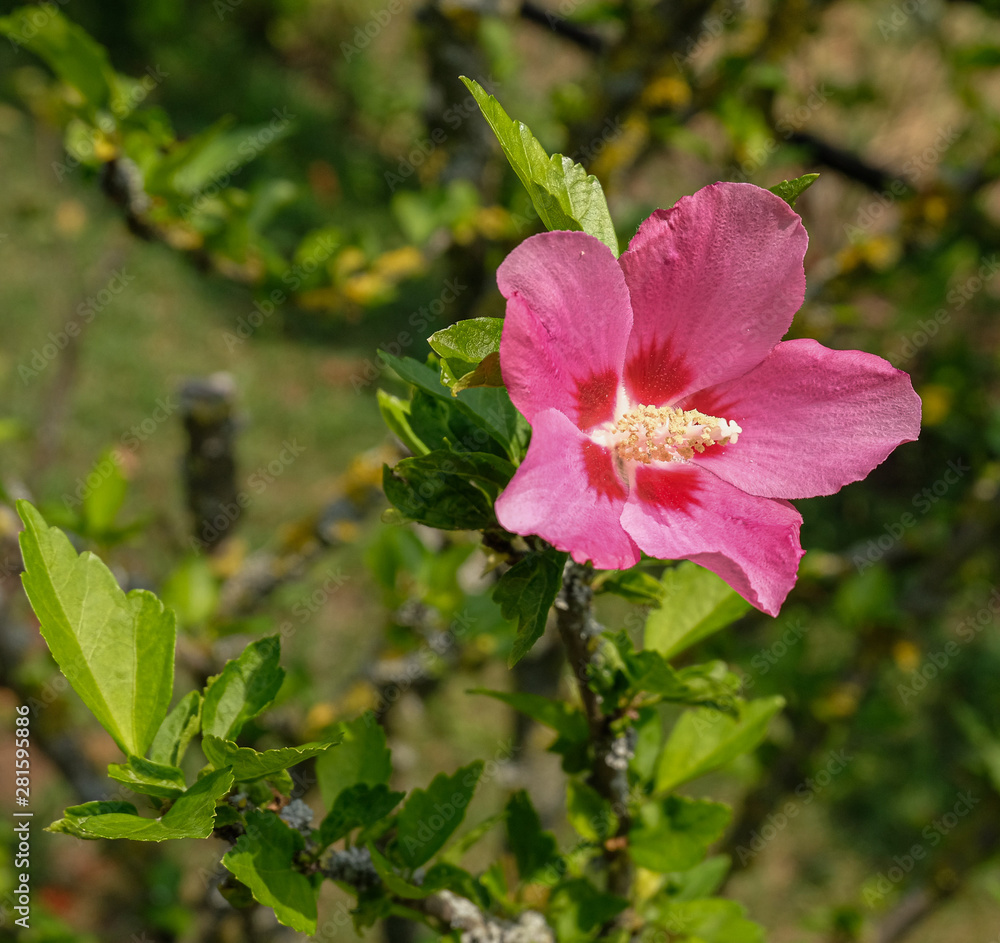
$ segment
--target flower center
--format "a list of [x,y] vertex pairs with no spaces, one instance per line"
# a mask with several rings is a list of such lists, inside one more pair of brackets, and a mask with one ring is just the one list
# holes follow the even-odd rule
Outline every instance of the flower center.
[[604,428],[604,443],[612,448],[621,460],[648,464],[654,461],[686,461],[714,444],[736,444],[742,430],[737,423],[706,415],[696,410],[684,410],[674,407],[658,407],[640,405],[623,414],[613,425]]

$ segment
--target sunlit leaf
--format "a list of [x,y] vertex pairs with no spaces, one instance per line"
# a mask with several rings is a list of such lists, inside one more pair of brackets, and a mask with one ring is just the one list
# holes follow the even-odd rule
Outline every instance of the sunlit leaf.
[[650,612],[646,622],[644,647],[658,652],[666,658],[670,658],[711,634],[729,625],[750,608],[748,603],[715,574],[687,560],[666,571],[662,578],[663,592],[661,607]]
[[581,230],[597,238],[610,248],[617,258],[619,252],[617,238],[600,182],[571,158],[556,154],[550,157],[525,124],[510,118],[493,96],[489,95],[473,80],[462,77],[462,81],[468,87],[501,145],[505,155],[526,189],[543,222],[549,230]]
[[658,791],[667,792],[679,785],[722,766],[738,756],[755,748],[765,736],[770,719],[784,706],[784,698],[776,696],[740,703],[737,717],[709,708],[692,708],[684,712],[671,732],[659,761],[655,784]]
[[170,809],[159,819],[142,818],[130,803],[114,801],[97,801],[67,808],[62,819],[49,826],[48,831],[68,833],[79,838],[130,839],[140,841],[160,841],[172,839],[209,837],[214,826],[216,802],[228,793],[234,781],[230,770],[220,770],[203,777],[176,799]]
[[135,589],[126,596],[104,563],[89,551],[79,555],[59,529],[47,526],[41,515],[26,501],[18,501],[17,508],[26,527],[19,537],[26,570],[21,579],[52,655],[78,695],[127,755],[143,756],[167,713],[173,685],[175,633],[174,615],[150,592]]
[[248,645],[238,658],[228,661],[220,674],[210,678],[205,688],[202,712],[202,730],[205,735],[228,739],[236,738],[245,723],[260,713],[274,698],[281,686],[285,671],[279,666],[280,646],[278,636],[269,636]]

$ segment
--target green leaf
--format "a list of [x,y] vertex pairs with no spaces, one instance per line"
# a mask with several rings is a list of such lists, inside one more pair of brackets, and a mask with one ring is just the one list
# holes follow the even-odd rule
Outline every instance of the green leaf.
[[428,340],[429,345],[441,357],[442,381],[452,387],[453,396],[463,389],[479,386],[504,386],[499,367],[499,349],[503,323],[502,318],[475,318],[460,321],[432,335]]
[[663,583],[638,566],[624,571],[602,571],[593,582],[594,593],[613,593],[635,604],[659,607],[665,594]]
[[[524,454],[530,434],[530,428],[524,418],[513,405],[506,390],[485,388],[464,390],[456,398],[442,385],[438,371],[411,358],[398,358],[380,350],[379,356],[400,378],[432,396],[456,406],[470,422],[495,440],[511,458],[518,460]],[[470,448],[473,443],[463,442],[465,448]]]
[[503,318],[493,318],[484,317],[462,320],[432,334],[428,340],[430,347],[444,359],[452,359],[463,360],[474,364],[480,362],[487,354],[499,352],[503,323]]
[[508,660],[508,666],[512,667],[526,655],[544,632],[548,614],[562,585],[562,576],[567,554],[553,550],[547,550],[543,552],[532,553],[515,564],[500,578],[491,597],[501,606],[501,613],[504,618],[518,620],[517,636]]
[[743,906],[734,901],[715,898],[671,903],[649,922],[667,929],[679,943],[764,943],[764,932],[760,926],[746,919]]
[[175,633],[174,616],[152,593],[139,589],[125,595],[106,566],[89,551],[78,556],[66,536],[58,528],[47,527],[40,513],[26,501],[18,501],[17,509],[26,526],[19,537],[25,568],[22,581],[52,655],[76,692],[126,755],[143,756],[168,710],[173,685]]
[[442,396],[432,395],[421,389],[415,389],[410,400],[408,420],[412,431],[426,447],[424,453],[442,449],[457,453],[488,452],[507,458],[509,452],[490,434],[474,421],[464,403],[452,396]]
[[239,823],[242,828],[242,815],[238,810],[228,803],[224,803],[216,806],[216,816],[214,825],[215,829],[221,829]]
[[431,892],[447,889],[471,900],[484,908],[488,907],[490,903],[488,896],[479,881],[468,872],[452,863],[439,861],[428,869],[420,886]]
[[732,623],[750,608],[749,604],[716,575],[688,561],[684,561],[664,574],[661,581],[665,590],[661,608],[650,613],[646,623],[644,647],[657,651],[666,658],[671,658],[702,639]]
[[[290,795],[295,787],[295,782],[286,768],[267,774],[266,785],[275,789],[285,795]],[[255,783],[252,781],[249,785],[261,784],[259,780]]]
[[36,5],[22,7],[0,20],[0,34],[6,35],[13,44],[23,46],[44,60],[60,79],[77,90],[92,109],[109,107],[117,89],[117,77],[109,62],[106,50],[89,36],[82,28],[66,19],[60,12],[50,5],[41,13]]
[[458,865],[465,853],[469,850],[494,828],[506,820],[506,812],[500,812],[487,818],[469,830],[445,850],[441,855],[439,861]]
[[580,779],[570,779],[567,785],[566,807],[568,820],[573,828],[583,839],[593,842],[602,842],[617,830],[617,818],[613,812],[610,803],[595,790]]
[[227,662],[221,673],[209,679],[205,689],[202,713],[202,730],[204,735],[233,740],[239,733],[245,723],[259,714],[275,697],[284,679],[284,671],[279,665],[280,643],[277,635],[263,638],[248,645],[238,658]]
[[213,155],[219,153],[219,142],[224,141],[235,120],[232,115],[219,118],[215,123],[180,141],[174,141],[171,147],[150,166],[145,176],[144,187],[149,194],[171,198],[184,197],[189,199],[200,188],[199,177],[204,184],[211,180]]
[[640,807],[629,832],[629,851],[634,862],[640,866],[660,873],[685,870],[695,867],[705,858],[708,848],[721,837],[731,818],[731,808],[719,803],[676,796],[669,796],[664,799],[647,802]]
[[[157,166],[155,175],[151,174],[150,190],[161,191],[167,187],[187,197],[195,196],[214,184],[221,178],[228,181],[232,167],[248,164],[247,141],[254,142],[255,147],[251,154],[255,155],[285,137],[293,129],[293,122],[279,119],[266,124],[252,126],[230,127],[232,119],[224,118],[211,127],[177,144]],[[169,176],[163,172],[169,170]]]
[[489,453],[458,453],[442,449],[423,455],[401,460],[392,468],[384,467],[383,488],[388,500],[407,517],[420,523],[441,529],[479,529],[496,525],[492,504],[514,474],[514,467],[504,459]]
[[[659,700],[675,703],[710,706],[729,712],[733,712],[735,699],[740,687],[740,679],[728,669],[724,662],[718,661],[674,669],[659,652],[651,650],[636,652],[628,634],[623,630],[616,633],[605,633],[604,637],[620,660],[620,667],[627,677],[630,692],[646,691]],[[605,652],[611,654],[606,647]]]
[[503,318],[468,318],[463,321],[457,321],[442,330],[434,332],[427,340],[432,350],[445,359],[464,360],[470,363],[478,363],[488,354],[496,354],[500,349],[500,336],[503,331]]
[[586,741],[590,735],[586,717],[579,709],[563,701],[528,693],[495,691],[487,689],[471,689],[466,693],[485,695],[501,701],[541,723],[555,730],[562,736],[572,741],[581,742]]
[[492,899],[509,905],[512,901],[508,890],[505,872],[503,865],[500,861],[494,861],[492,865],[483,872],[479,877],[480,884],[484,887]]
[[452,864],[439,862],[428,869],[421,882],[417,884],[397,873],[392,863],[369,842],[366,846],[370,854],[374,868],[389,892],[403,899],[423,899],[443,889],[449,889],[484,906],[489,903],[480,884],[466,871]]
[[308,743],[300,746],[275,749],[259,752],[247,747],[241,747],[232,741],[206,735],[202,741],[202,749],[209,762],[217,769],[231,767],[236,781],[241,782],[257,780],[286,769],[312,757],[317,756],[339,742],[339,738]]
[[[139,818],[137,809],[131,802],[120,800],[95,800],[64,809],[64,818],[50,824],[45,830],[52,832],[60,832],[84,839],[92,839],[104,836],[89,833],[86,828],[86,822],[95,820],[99,817],[103,819],[107,816],[118,816],[131,818]],[[146,822],[150,820],[142,819],[139,821]]]
[[109,764],[108,775],[113,779],[126,785],[134,792],[169,799],[175,799],[185,792],[187,785],[182,770],[174,766],[157,763],[140,757],[130,756],[127,764]]
[[397,819],[397,838],[394,846],[396,856],[401,863],[412,868],[418,867],[432,858],[444,845],[449,837],[461,823],[483,768],[482,761],[476,761],[459,769],[452,775],[438,774],[425,790],[417,789],[411,792]]
[[100,838],[151,841],[186,838],[208,838],[214,826],[216,802],[230,791],[233,781],[231,770],[221,770],[203,777],[178,797],[169,810],[158,819],[141,818],[133,805],[126,802],[91,802],[67,808],[62,819],[49,826],[48,831],[69,833],[79,838],[95,839]]
[[474,81],[463,76],[462,81],[471,92],[499,142],[508,160],[526,189],[543,222],[549,230],[581,230],[595,237],[608,246],[617,258],[619,252],[618,241],[600,182],[570,158],[555,154],[550,157],[525,124],[510,118],[494,97],[489,95]]
[[342,738],[337,750],[320,756],[316,763],[316,774],[324,805],[332,811],[338,798],[345,789],[360,784],[375,786],[388,783],[392,772],[391,755],[383,728],[379,725],[372,713],[368,712],[352,721],[338,724],[334,731]]
[[198,691],[190,691],[170,712],[162,722],[153,740],[149,756],[153,762],[169,766],[180,766],[190,741],[200,728],[202,699]]
[[677,670],[676,675],[685,688],[683,697],[676,698],[674,702],[696,705],[709,706],[724,712],[733,713],[735,708],[735,697],[741,686],[740,678],[729,670],[725,662],[715,661],[706,663],[693,665]]
[[393,792],[384,784],[370,785],[366,783],[357,783],[341,791],[330,810],[319,826],[319,840],[321,845],[326,846],[340,839],[356,828],[367,828],[390,814],[405,797],[404,792]]
[[529,882],[559,859],[558,847],[554,834],[542,829],[539,817],[526,791],[520,789],[510,797],[506,806],[506,828],[509,847],[514,855],[521,881]]
[[656,707],[650,705],[639,708],[638,716],[633,725],[636,735],[636,739],[633,758],[630,762],[630,768],[636,775],[640,783],[646,784],[653,778],[659,757],[663,734],[662,722]]
[[483,387],[463,390],[453,396],[468,409],[475,423],[479,425],[502,446],[511,458],[518,462],[524,456],[531,433],[531,429],[523,415],[514,407],[505,388],[487,388]]
[[739,703],[738,718],[707,708],[693,708],[684,712],[671,732],[660,758],[655,785],[659,792],[670,791],[679,785],[720,767],[739,755],[753,750],[764,737],[770,720],[784,706],[784,699],[777,696]]
[[296,856],[305,849],[304,836],[287,825],[274,813],[254,810],[246,814],[246,832],[222,860],[223,864],[235,877],[249,888],[255,900],[273,910],[279,922],[302,933],[311,934],[316,931],[319,876],[311,880],[294,868]]
[[674,901],[693,900],[712,896],[720,889],[728,874],[732,863],[729,855],[713,855],[695,866],[682,872],[669,873],[665,890]]
[[420,438],[412,427],[410,419],[411,407],[409,403],[378,388],[376,392],[378,405],[383,421],[391,433],[395,435],[406,448],[415,455],[425,455],[431,450]]
[[774,193],[794,208],[797,198],[818,179],[819,173],[810,173],[791,180],[786,180],[769,188],[770,192]]
[[377,873],[388,891],[396,896],[406,899],[420,899],[428,896],[433,890],[412,883],[397,873],[391,862],[380,853],[370,842],[366,847],[371,855],[372,862]]
[[554,889],[548,904],[547,915],[560,943],[579,943],[590,938],[602,926],[628,906],[624,899],[598,890],[590,881],[584,878],[575,878],[564,882]]

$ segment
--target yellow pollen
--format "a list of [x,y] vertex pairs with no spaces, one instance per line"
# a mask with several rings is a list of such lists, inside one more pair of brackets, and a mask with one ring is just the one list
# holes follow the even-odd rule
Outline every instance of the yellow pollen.
[[737,423],[704,414],[696,410],[683,410],[673,407],[656,407],[641,404],[620,417],[609,430],[610,443],[622,460],[648,464],[654,461],[675,461],[690,460],[695,454],[704,452],[706,448],[716,444],[736,444],[742,430]]

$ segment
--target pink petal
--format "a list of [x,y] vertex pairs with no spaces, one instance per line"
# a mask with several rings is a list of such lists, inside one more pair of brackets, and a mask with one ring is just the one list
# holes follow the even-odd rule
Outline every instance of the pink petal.
[[784,335],[804,298],[805,280],[802,263],[809,239],[799,217],[781,198],[751,184],[717,183],[680,200],[672,209],[656,211],[644,222],[620,260],[631,296],[634,324],[626,355],[625,386],[634,402],[658,406],[673,403],[687,393],[737,377],[756,366]]
[[863,352],[830,350],[811,339],[781,342],[757,368],[740,378],[687,397],[686,408],[695,408],[710,415],[736,421],[743,429],[736,445],[710,447],[695,460],[726,481],[751,494],[770,497],[798,498],[832,494],[848,483],[864,478],[900,444],[918,438],[922,404],[912,387],[909,376],[875,355]]
[[560,410],[583,429],[612,419],[632,318],[624,277],[611,250],[597,239],[581,232],[549,232],[530,237],[509,254],[496,273],[500,291],[508,300],[500,351],[501,371],[514,405],[532,423],[536,414],[551,407]]
[[645,553],[662,559],[688,559],[716,573],[753,605],[771,615],[776,615],[796,579],[798,563],[803,553],[799,541],[800,514],[789,503],[748,495],[691,462],[672,465],[637,465],[635,483],[620,519],[623,527]]
[[610,450],[593,442],[557,409],[548,409],[535,414],[531,442],[525,459],[495,504],[498,521],[506,530],[523,535],[537,534],[560,550],[569,551],[577,562],[592,561],[597,568],[618,569],[630,567],[639,561],[640,556],[635,544],[622,528],[619,520],[627,494],[625,486],[615,471]]

